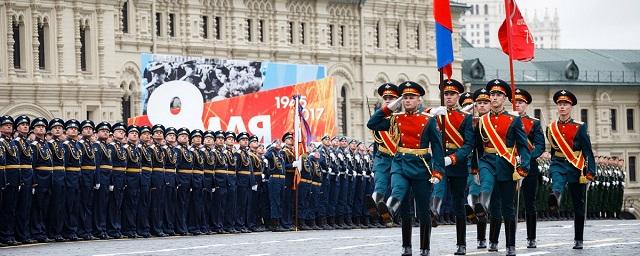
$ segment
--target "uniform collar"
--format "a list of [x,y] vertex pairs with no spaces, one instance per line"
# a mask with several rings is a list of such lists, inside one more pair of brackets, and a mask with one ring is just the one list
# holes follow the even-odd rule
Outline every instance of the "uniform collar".
[[568,120],[563,121],[558,118],[558,122],[562,124],[565,124],[570,123],[574,120],[571,118],[566,119]]
[[505,111],[504,106],[502,109],[498,111],[490,110],[490,115],[498,115],[504,113]]

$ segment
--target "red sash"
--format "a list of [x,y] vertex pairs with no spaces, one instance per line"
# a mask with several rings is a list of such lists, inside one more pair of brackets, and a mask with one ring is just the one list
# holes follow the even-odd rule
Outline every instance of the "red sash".
[[448,117],[448,115],[445,115],[445,131],[448,138],[452,140],[457,147],[460,148],[464,144],[464,140],[461,134],[459,133],[458,128],[453,125]]
[[383,142],[385,147],[393,154],[395,154],[397,151],[397,146],[392,139],[390,133],[389,135],[388,131],[379,131],[378,133],[380,137]]
[[557,121],[551,123],[550,128],[551,134],[554,140],[557,144],[561,151],[565,156],[568,161],[575,167],[581,171],[582,171],[585,165],[585,159],[581,150],[577,157],[574,152],[565,139],[561,134],[558,127]]
[[533,127],[534,121],[528,118],[525,117],[521,118],[521,119],[523,123],[523,127],[524,131],[527,136],[528,147],[530,151],[533,150],[535,146],[534,145],[529,138],[529,136],[531,132]]
[[498,154],[509,162],[515,167],[517,163],[516,162],[516,152],[509,152],[507,147],[505,143],[498,134],[493,125],[490,119],[490,114],[488,113],[481,117],[480,126],[485,132],[488,136],[491,143],[492,143]]

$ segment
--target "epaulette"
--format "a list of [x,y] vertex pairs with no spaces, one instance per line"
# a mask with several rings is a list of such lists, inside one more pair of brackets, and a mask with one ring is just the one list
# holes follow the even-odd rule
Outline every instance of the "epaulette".
[[534,117],[528,116],[527,117],[533,120],[540,121],[539,119]]
[[425,111],[423,111],[419,113],[428,117],[432,117],[434,116],[429,113]]
[[65,144],[65,145],[70,143],[68,142],[70,141],[64,141],[63,144]]
[[47,142],[52,143],[55,141],[55,140],[52,139]]
[[123,145],[123,148],[127,149],[129,146],[130,145],[127,144]]
[[391,114],[397,116],[398,115],[402,115],[406,113],[404,112],[396,112],[398,113],[393,113]]
[[181,149],[181,145],[178,145],[174,148]]
[[5,141],[4,138],[0,138],[0,142],[4,142]]
[[112,145],[115,145],[117,143],[114,142],[112,142],[108,144]]
[[142,144],[138,144],[137,146],[138,148],[142,148],[144,146]]
[[15,141],[19,141],[22,139],[19,137],[15,137],[14,139]]
[[162,146],[163,149],[167,149],[169,147],[165,145]]
[[573,123],[580,124],[578,125],[582,125],[585,123],[580,121],[574,120],[573,119]]
[[84,143],[84,139],[82,139],[78,141],[81,143]]
[[33,145],[37,145],[38,143],[38,142],[34,140],[31,144]]

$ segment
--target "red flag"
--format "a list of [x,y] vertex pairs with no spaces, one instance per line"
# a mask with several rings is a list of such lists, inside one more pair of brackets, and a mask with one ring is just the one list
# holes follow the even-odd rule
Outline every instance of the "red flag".
[[[531,61],[534,57],[534,50],[535,46],[533,38],[527,25],[516,4],[513,0],[507,0],[506,3],[511,3],[511,15],[509,15],[511,19],[511,31],[508,31],[509,28],[506,17],[499,29],[498,35],[503,52],[509,55],[511,50],[511,55],[513,59],[520,61]],[[508,43],[511,42],[511,47]],[[510,35],[511,40],[508,39]]]

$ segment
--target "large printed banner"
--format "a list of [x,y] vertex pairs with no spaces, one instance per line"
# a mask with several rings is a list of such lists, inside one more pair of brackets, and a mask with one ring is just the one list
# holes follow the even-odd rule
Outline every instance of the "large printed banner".
[[[258,136],[266,144],[270,143],[275,139],[279,139],[286,131],[293,131],[295,102],[292,98],[293,95],[301,94],[300,104],[304,107],[303,115],[308,122],[313,136],[309,141],[317,141],[322,135],[327,134],[333,136],[335,132],[335,111],[333,78],[323,79],[240,96],[220,101],[203,102],[200,91],[185,81],[173,81],[165,83],[158,87],[149,99],[147,115],[130,118],[128,124],[145,125],[162,124],[166,127],[215,130],[242,132],[247,131]],[[173,108],[175,101],[179,101],[180,109]]]
[[208,102],[230,98],[242,95],[320,79],[326,76],[324,66],[252,61],[219,59],[170,55],[163,55],[142,53],[141,57],[142,83],[142,93],[141,98],[143,115],[147,113],[147,105],[149,98],[160,85],[172,81],[183,81],[187,82],[199,90],[204,101]]

